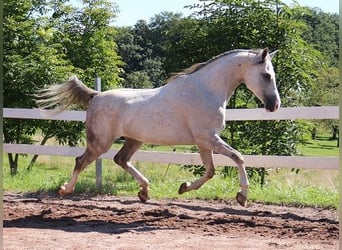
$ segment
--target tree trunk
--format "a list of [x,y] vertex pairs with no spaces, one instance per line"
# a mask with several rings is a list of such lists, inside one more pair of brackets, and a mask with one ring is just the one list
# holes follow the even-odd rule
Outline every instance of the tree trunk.
[[339,127],[335,126],[333,127],[332,140],[337,140],[338,128]]
[[[29,164],[27,168],[27,169],[29,172],[32,168],[37,159],[38,159],[39,155],[34,155]],[[45,143],[46,143],[48,139],[52,137],[52,136],[48,134],[46,135],[45,136],[41,142],[40,145],[45,145]]]
[[259,174],[260,176],[260,186],[263,187],[264,187],[265,183],[266,183],[265,181],[266,169],[264,168],[260,168]]
[[17,171],[18,167],[18,159],[19,155],[17,154],[16,153],[14,157],[13,158],[13,154],[12,153],[8,153],[8,157],[10,169],[10,172],[12,176],[16,175],[18,170]]
[[314,127],[312,131],[312,139],[315,140],[316,140],[316,127]]

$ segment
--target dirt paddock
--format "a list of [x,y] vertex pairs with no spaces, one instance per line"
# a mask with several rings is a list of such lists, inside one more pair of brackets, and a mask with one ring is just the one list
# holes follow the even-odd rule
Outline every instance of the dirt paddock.
[[338,215],[336,210],[313,208],[304,208],[268,205],[254,203],[245,208],[237,205],[235,201],[212,201],[176,199],[150,200],[145,204],[140,203],[137,197],[92,196],[70,196],[62,199],[50,194],[25,194],[4,192],[3,201],[4,226],[3,235],[3,241],[4,249],[130,249],[278,249],[338,249]]

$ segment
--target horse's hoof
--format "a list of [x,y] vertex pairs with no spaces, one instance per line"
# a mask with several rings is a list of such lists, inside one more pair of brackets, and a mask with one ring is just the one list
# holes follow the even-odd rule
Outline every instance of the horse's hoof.
[[138,196],[140,200],[142,203],[146,203],[149,198],[148,196],[148,192],[143,190],[141,190],[140,192],[139,190]]
[[186,183],[182,183],[179,188],[178,192],[180,195],[188,191],[188,186],[189,188],[190,184],[189,182],[184,182]]
[[247,205],[247,197],[240,192],[238,192],[236,196],[236,199],[239,204],[244,207]]
[[63,197],[64,196],[66,195],[65,188],[63,185],[61,188],[60,186],[60,189],[58,191],[58,195]]
[[64,185],[62,185],[58,191],[59,196],[65,196],[71,192],[69,191],[67,191],[66,188],[67,183],[64,183]]

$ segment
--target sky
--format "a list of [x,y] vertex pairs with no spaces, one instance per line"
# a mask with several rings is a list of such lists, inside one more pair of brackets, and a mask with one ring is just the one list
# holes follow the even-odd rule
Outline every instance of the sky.
[[[148,22],[154,15],[158,14],[163,11],[181,12],[185,17],[191,13],[191,10],[184,8],[184,6],[193,4],[199,1],[197,0],[113,0],[118,6],[120,11],[113,25],[120,26],[133,26],[138,20],[142,19]],[[339,0],[297,0],[298,3],[303,6],[317,7],[321,9],[326,12],[338,13],[339,9]],[[284,3],[290,5],[294,2],[291,0],[283,0]]]

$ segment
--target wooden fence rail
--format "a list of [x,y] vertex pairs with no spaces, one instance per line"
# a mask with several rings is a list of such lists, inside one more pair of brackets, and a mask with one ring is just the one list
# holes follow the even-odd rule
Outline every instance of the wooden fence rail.
[[[259,120],[281,120],[304,119],[339,119],[339,106],[322,106],[320,107],[300,107],[280,108],[279,111],[271,113],[267,112],[263,108],[251,109],[226,109],[226,121]],[[50,120],[81,121],[85,121],[86,113],[85,111],[65,111],[57,115],[48,118],[41,113],[40,113],[38,109],[31,109],[3,108],[3,117],[6,118],[37,119]]]
[[[235,109],[226,111],[226,121],[249,120],[278,120],[301,119],[339,119],[339,106],[326,106],[324,107],[305,107],[281,108],[277,113],[269,113],[261,109]],[[280,168],[314,169],[329,170],[339,170],[339,157],[333,157],[272,156],[260,155],[244,155],[246,166],[251,167]],[[145,151],[140,150],[134,155],[133,160],[139,161],[165,163],[172,164],[195,165],[201,165],[202,163],[198,153],[165,152]],[[3,151],[7,153],[16,153],[31,154],[64,156],[75,157],[81,155],[85,149],[78,147],[52,146],[29,145],[21,144],[3,144]],[[43,117],[37,109],[19,109],[3,108],[3,118],[38,119],[76,121],[85,121],[85,111],[66,111],[60,114],[50,118]],[[214,154],[214,163],[219,166],[235,165],[234,162],[227,157]],[[99,157],[105,159],[112,159],[117,151],[112,149]]]

